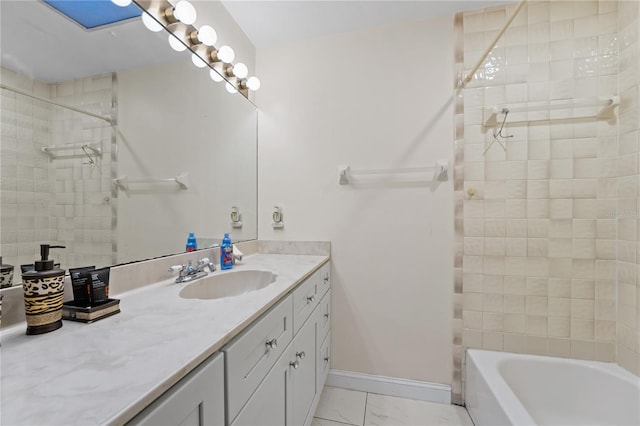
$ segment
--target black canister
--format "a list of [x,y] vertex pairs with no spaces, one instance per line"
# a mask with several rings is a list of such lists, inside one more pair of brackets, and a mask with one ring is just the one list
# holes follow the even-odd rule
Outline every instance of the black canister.
[[30,335],[46,333],[62,327],[62,307],[64,295],[64,289],[65,269],[54,268],[54,261],[48,259],[50,248],[64,248],[64,246],[53,246],[46,244],[41,244],[41,259],[34,262],[35,269],[22,274],[26,320],[27,324],[26,334]]

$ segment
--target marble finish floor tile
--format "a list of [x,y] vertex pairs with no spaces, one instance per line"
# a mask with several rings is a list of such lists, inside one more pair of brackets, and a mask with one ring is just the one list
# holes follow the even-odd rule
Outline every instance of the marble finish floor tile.
[[[362,426],[364,419],[367,393],[363,392],[333,387],[325,386],[322,393],[317,409],[314,416],[318,421],[331,421],[345,424]],[[319,425],[334,425],[334,423],[319,423]]]
[[474,426],[465,408],[460,406],[441,404],[394,397],[368,393],[367,399],[364,426],[398,426],[402,425],[413,426]]
[[361,426],[360,424],[358,425],[353,425],[346,423],[332,421],[330,420],[322,419],[314,417],[311,422],[311,426]]

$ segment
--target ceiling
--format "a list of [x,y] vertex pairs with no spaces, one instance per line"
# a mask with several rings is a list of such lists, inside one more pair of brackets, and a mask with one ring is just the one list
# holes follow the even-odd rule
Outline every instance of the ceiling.
[[234,0],[223,0],[223,4],[251,41],[258,48],[271,46],[306,39],[353,31],[371,27],[389,25],[406,21],[438,17],[450,16],[459,11],[477,9],[492,5],[509,3],[516,0],[423,0],[419,1],[397,0],[378,0],[374,1],[344,0],[340,1],[328,0],[300,0],[296,1],[268,0],[256,1]]
[[[166,32],[153,33],[145,29],[139,18],[87,31],[38,0],[0,0],[0,41],[1,65],[25,75],[46,82],[55,82],[170,62],[184,59],[184,52],[179,54],[168,47]],[[407,1],[403,0],[355,1],[351,0],[333,1],[320,1],[302,0],[294,1],[268,0],[260,1],[226,0],[223,4],[257,48],[270,46],[305,39],[353,31],[369,27],[387,25],[404,21],[451,15],[456,11],[476,9],[496,4],[503,4],[509,0],[487,0]]]
[[31,0],[0,0],[0,26],[1,32],[0,43],[1,65],[29,77],[50,83],[169,62],[185,59],[169,47],[167,40],[168,36],[165,32],[153,33],[145,29],[139,17],[93,30],[87,30],[56,11],[43,2]]

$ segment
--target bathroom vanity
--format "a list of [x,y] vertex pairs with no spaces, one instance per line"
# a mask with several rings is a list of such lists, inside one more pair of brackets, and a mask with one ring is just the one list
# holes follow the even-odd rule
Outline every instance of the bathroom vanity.
[[42,336],[26,336],[20,325],[2,333],[2,421],[7,424],[66,424],[114,424],[301,425],[310,423],[329,369],[330,335],[330,257],[321,255],[259,254],[249,255],[231,271],[216,271],[211,275],[253,271],[271,271],[276,277],[268,286],[234,296],[203,299],[181,297],[185,286],[198,282],[176,284],[172,278],[121,294],[121,314],[91,324],[65,322],[62,329]]

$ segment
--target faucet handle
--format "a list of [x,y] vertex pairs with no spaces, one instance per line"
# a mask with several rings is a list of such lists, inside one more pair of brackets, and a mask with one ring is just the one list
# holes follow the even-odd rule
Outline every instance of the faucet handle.
[[199,260],[198,259],[198,264],[199,266],[203,266],[209,264],[210,262],[209,258],[206,257]]
[[192,264],[192,260],[188,260],[188,264],[186,268],[186,272],[189,274],[191,274],[195,272],[195,269]]
[[185,265],[173,265],[168,268],[168,272],[181,272],[185,269]]

